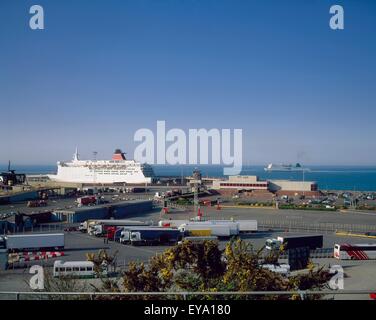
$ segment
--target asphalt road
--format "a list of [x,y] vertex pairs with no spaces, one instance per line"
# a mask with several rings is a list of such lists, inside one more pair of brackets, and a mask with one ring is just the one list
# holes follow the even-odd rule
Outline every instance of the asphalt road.
[[[363,224],[376,224],[376,215],[371,214],[325,212],[316,212],[292,210],[282,210],[247,208],[223,208],[219,210],[212,208],[203,208],[204,217],[212,219],[230,219],[283,220],[297,220],[309,223],[325,222],[330,223]],[[86,253],[96,253],[101,249],[105,249],[111,254],[117,253],[117,263],[119,267],[125,266],[131,261],[147,262],[149,258],[167,248],[163,246],[146,246],[134,247],[111,242],[105,244],[102,238],[97,238],[78,232],[68,232],[66,236],[66,244],[65,255],[66,256],[41,262],[45,266],[50,268],[56,259],[68,261],[81,260],[86,260]],[[345,289],[376,289],[376,261],[339,261],[335,259],[313,259],[317,264],[327,266],[339,264],[344,266],[346,275],[345,284]],[[0,271],[0,291],[29,291],[27,281],[30,277],[27,269],[20,269]],[[332,233],[324,235],[324,247],[332,249],[335,243],[376,243],[376,239],[362,239],[350,237],[340,237]],[[286,234],[282,232],[260,232],[243,236],[244,240],[251,243],[256,249],[263,246],[266,239]],[[161,217],[159,210],[140,215],[135,215],[128,217],[140,220],[145,220],[157,222]],[[162,219],[187,219],[194,216],[193,212],[186,212],[174,210],[170,214],[164,215]],[[347,299],[367,298],[367,296],[339,296],[336,298]],[[225,242],[221,241],[220,246],[224,246]]]

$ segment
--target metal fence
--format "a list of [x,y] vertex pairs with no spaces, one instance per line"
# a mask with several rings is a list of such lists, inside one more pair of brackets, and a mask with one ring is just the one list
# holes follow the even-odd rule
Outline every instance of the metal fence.
[[[315,232],[327,233],[340,232],[357,233],[376,232],[376,225],[345,224],[331,223],[305,223],[300,221],[272,220],[262,220],[258,221],[258,225],[259,231],[264,231],[272,229],[274,231],[278,230],[283,231],[292,231]],[[59,232],[64,231],[64,229],[68,228],[72,225],[66,224],[46,224],[28,228],[17,228],[15,227],[9,230],[13,233],[19,233],[36,232],[41,233],[46,232],[50,233],[55,232]],[[218,217],[215,219],[220,220]],[[181,209],[184,209],[183,205]]]
[[[320,248],[318,249],[310,250],[310,256],[308,257],[317,259],[322,258],[333,258],[334,256],[333,248]],[[288,259],[288,253],[283,253],[279,255],[280,260],[281,259]],[[268,255],[266,254],[263,256],[265,257]]]
[[376,232],[376,225],[345,224],[331,223],[307,223],[299,221],[289,220],[290,221],[282,220],[262,220],[257,222],[260,230],[277,229],[285,230],[290,231],[303,231],[314,232],[331,233],[341,231],[350,232],[358,232],[362,233],[369,232]]
[[[7,230],[13,234],[28,233],[32,232],[41,233],[47,232],[48,233],[59,232],[63,231],[71,225],[67,224],[55,224],[50,223],[46,224],[42,224],[37,226],[23,227],[19,227],[13,226]],[[4,235],[6,235],[6,231],[4,229]]]
[[90,300],[100,298],[139,298],[137,299],[147,298],[177,300],[184,300],[201,298],[202,299],[217,299],[221,300],[230,299],[248,299],[252,298],[256,299],[262,297],[276,297],[289,296],[287,297],[297,296],[304,300],[312,296],[320,295],[321,298],[326,299],[331,299],[336,296],[345,295],[365,295],[368,297],[376,292],[369,290],[323,290],[319,291],[261,291],[239,292],[180,292],[121,292],[117,293],[111,292],[4,292],[0,292],[0,299],[13,300],[30,300],[53,299],[86,299]]

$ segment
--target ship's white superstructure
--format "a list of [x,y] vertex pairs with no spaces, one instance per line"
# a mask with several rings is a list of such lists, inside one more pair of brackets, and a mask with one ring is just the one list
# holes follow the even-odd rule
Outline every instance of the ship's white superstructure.
[[77,148],[73,160],[69,162],[65,162],[61,161],[57,162],[57,174],[48,176],[54,181],[95,184],[103,184],[122,183],[137,184],[152,183],[154,175],[152,167],[147,164],[142,164],[133,160],[127,160],[121,150],[117,149],[113,155],[112,160],[80,160]]
[[266,171],[286,171],[290,172],[299,171],[310,171],[310,169],[308,168],[303,167],[298,163],[294,166],[290,164],[275,164],[271,163],[266,167],[263,169]]

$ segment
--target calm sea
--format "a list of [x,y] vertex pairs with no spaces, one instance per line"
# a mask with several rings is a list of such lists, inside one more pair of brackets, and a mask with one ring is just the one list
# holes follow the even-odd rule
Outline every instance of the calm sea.
[[[321,189],[355,190],[360,191],[376,191],[376,166],[371,167],[361,166],[310,166],[311,171],[304,174],[304,180],[309,181],[316,181]],[[178,166],[168,165],[164,166],[160,165],[153,166],[156,176],[183,176],[191,175],[193,170],[197,167],[201,172],[203,176],[219,177],[223,177],[223,166],[209,165],[194,166],[188,165]],[[257,175],[261,179],[280,179],[303,180],[303,172],[265,172],[262,166],[244,166],[241,174],[248,175]],[[56,165],[15,165],[11,167],[19,173],[37,174],[56,173]],[[0,170],[3,171],[7,170],[7,165],[0,165]]]

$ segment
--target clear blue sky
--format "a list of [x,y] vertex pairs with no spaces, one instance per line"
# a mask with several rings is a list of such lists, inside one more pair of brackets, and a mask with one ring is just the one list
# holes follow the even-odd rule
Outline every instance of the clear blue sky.
[[[273,1],[231,0],[96,0],[46,1],[0,0],[0,95],[1,122],[0,131],[0,164],[10,159],[16,164],[52,164],[58,160],[69,159],[77,144],[84,156],[91,157],[92,150],[99,151],[98,158],[109,158],[116,147],[122,147],[132,156],[135,145],[132,134],[139,128],[156,128],[156,120],[167,120],[167,128],[242,128],[244,136],[244,157],[247,164],[264,164],[270,162],[301,162],[305,164],[376,164],[376,0],[277,0]],[[342,4],[345,10],[345,31],[334,31],[329,28],[329,7],[334,4]],[[29,7],[34,4],[43,5],[45,12],[45,31],[32,31],[29,27]]]

